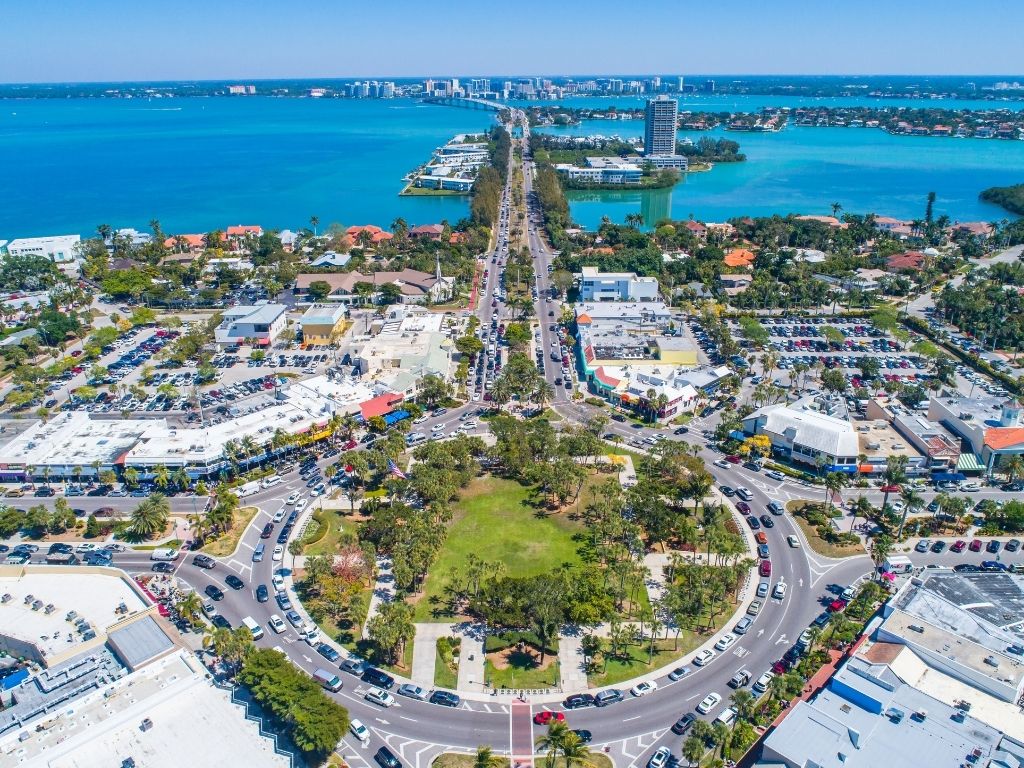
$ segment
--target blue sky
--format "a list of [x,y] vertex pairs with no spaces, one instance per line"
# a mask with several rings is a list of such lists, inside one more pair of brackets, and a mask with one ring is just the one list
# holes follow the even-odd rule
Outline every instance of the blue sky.
[[455,0],[304,0],[297,2],[261,0],[173,0],[159,3],[136,0],[0,0],[0,82],[23,82],[304,77],[419,76],[432,74],[727,73],[762,74],[1024,74],[1019,35],[1024,26],[1024,2],[1015,0],[857,0],[826,2],[819,0],[522,0],[513,3]]

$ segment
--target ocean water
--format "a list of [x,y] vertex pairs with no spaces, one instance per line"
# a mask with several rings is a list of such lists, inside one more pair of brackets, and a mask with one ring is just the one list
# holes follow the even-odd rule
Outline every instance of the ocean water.
[[[482,131],[493,123],[491,112],[425,105],[412,100],[327,100],[244,97],[240,98],[108,99],[0,99],[0,239],[62,233],[92,234],[99,223],[143,229],[156,217],[167,232],[201,232],[241,223],[292,229],[308,225],[310,215],[319,216],[321,229],[330,223],[388,225],[400,215],[412,224],[459,220],[468,214],[467,198],[399,198],[403,175],[428,158],[431,150],[457,133]],[[960,220],[993,220],[1008,216],[1002,209],[978,202],[977,193],[988,186],[1024,182],[1024,142],[893,137],[873,129],[790,128],[778,134],[714,132],[738,140],[749,161],[687,176],[673,190],[570,193],[573,217],[586,226],[595,227],[604,215],[621,222],[627,213],[640,212],[649,223],[666,216],[720,220],[740,214],[829,213],[834,200],[848,211],[913,218],[922,216],[927,192],[937,192],[936,211]],[[868,99],[790,99],[766,96],[700,95],[684,99],[683,108],[750,110],[766,105],[889,103]],[[643,121],[588,121],[584,125],[550,131],[562,133],[640,135]],[[943,106],[1014,106],[1010,103],[942,101]],[[566,104],[609,104],[605,99],[579,99]],[[932,103],[908,100],[910,107]]]
[[330,223],[389,225],[399,215],[412,224],[459,220],[468,214],[467,197],[399,197],[403,175],[428,159],[432,150],[458,133],[485,131],[493,122],[493,113],[422,104],[412,100],[328,100],[247,97],[239,98],[0,100],[0,238],[63,233],[93,233],[98,224],[146,229],[151,219],[159,219],[166,233],[203,232],[233,224],[261,224],[265,229],[308,227],[310,215],[319,216],[321,229]]
[[[621,223],[627,214],[640,212],[648,225],[664,217],[718,221],[742,214],[763,215],[795,213],[831,215],[831,204],[838,201],[846,212],[892,216],[908,219],[923,218],[928,191],[936,192],[935,215],[947,214],[956,221],[989,221],[1012,217],[1000,207],[981,202],[977,193],[990,186],[1024,183],[1024,141],[893,136],[880,130],[865,128],[819,128],[790,126],[778,133],[727,132],[720,128],[710,132],[679,132],[695,141],[705,135],[734,139],[748,158],[744,163],[716,165],[710,172],[688,174],[672,189],[642,191],[568,192],[573,220],[589,228],[596,227],[604,216]],[[542,129],[556,134],[639,136],[643,133],[643,120],[620,121],[590,120],[576,126]]]

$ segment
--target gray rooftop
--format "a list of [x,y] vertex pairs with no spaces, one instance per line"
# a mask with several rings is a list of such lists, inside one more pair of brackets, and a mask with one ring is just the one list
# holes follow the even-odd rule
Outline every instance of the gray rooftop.
[[[1001,573],[959,573],[937,572],[926,576],[917,589],[908,589],[900,594],[895,603],[896,607],[983,645],[996,644],[995,650],[1003,650],[1009,640],[1024,638],[1024,576]],[[931,599],[932,594],[943,599],[939,601]],[[1009,633],[1003,636],[998,630]]]
[[174,649],[174,645],[170,638],[166,635],[152,616],[146,616],[110,633],[108,637],[108,644],[129,669],[134,670],[148,662]]

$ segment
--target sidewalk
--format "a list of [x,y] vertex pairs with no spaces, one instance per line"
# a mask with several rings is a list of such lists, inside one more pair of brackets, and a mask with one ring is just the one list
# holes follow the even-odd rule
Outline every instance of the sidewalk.
[[377,558],[376,564],[377,570],[377,576],[363,628],[362,637],[367,638],[370,621],[378,612],[382,603],[391,602],[395,596],[394,577],[391,571],[391,561],[387,558],[382,556]]
[[485,693],[485,659],[484,632],[477,627],[469,626],[463,630],[459,659],[458,678],[458,688],[459,692]]
[[456,628],[452,625],[437,623],[418,623],[414,625],[416,631],[414,645],[411,676],[414,683],[428,689],[434,687],[437,640],[441,637],[458,634]]
[[559,633],[559,649],[558,653],[560,677],[560,688],[564,691],[586,690],[588,683],[585,667],[585,659],[582,648],[583,629],[576,627],[566,627]]

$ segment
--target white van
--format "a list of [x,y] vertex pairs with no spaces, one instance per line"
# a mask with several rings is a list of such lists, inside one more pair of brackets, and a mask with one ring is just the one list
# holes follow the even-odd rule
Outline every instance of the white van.
[[729,727],[735,719],[737,714],[735,709],[732,706],[725,709],[716,717],[714,722],[720,722]]
[[262,484],[262,488],[269,488],[281,483],[283,479],[278,475],[272,475],[268,477],[263,479]]
[[260,640],[264,635],[264,631],[260,624],[259,624],[251,617],[247,616],[242,619],[242,625],[246,627],[251,633],[254,640]]
[[177,559],[180,553],[179,550],[170,548],[161,548],[155,549],[151,552],[151,560],[156,561],[173,561]]

